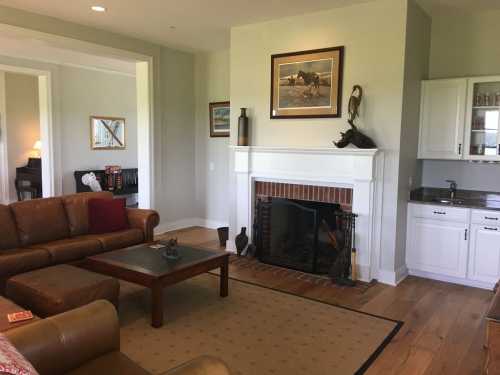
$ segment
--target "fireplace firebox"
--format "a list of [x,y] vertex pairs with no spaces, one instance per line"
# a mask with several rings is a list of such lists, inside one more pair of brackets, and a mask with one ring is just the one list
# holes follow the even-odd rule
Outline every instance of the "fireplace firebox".
[[[343,211],[340,204],[271,197],[257,198],[254,232],[254,238],[257,249],[257,257],[264,263],[282,266],[311,273],[322,274],[331,273],[332,267],[350,244],[351,234],[345,231],[353,229],[345,226],[345,218],[351,214]],[[350,246],[347,253],[350,254]]]

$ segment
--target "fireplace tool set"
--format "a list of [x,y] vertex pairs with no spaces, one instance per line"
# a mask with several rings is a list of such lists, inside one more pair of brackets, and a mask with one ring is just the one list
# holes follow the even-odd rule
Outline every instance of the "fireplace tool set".
[[336,258],[330,269],[329,274],[333,282],[339,285],[354,286],[357,278],[356,265],[355,229],[355,221],[357,214],[346,212],[338,212],[337,215],[341,223],[340,230],[336,231],[335,243],[332,238],[332,245],[337,249],[338,253]]

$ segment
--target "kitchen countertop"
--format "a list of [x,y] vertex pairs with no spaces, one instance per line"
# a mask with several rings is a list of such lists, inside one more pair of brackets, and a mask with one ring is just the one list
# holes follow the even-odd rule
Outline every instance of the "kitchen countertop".
[[450,190],[446,188],[434,188],[422,187],[412,191],[410,194],[410,202],[445,206],[482,209],[493,210],[500,211],[500,193],[496,192],[490,192],[470,190],[456,190],[455,199],[464,201],[461,203],[444,203],[436,201],[434,199],[445,198],[450,198]]

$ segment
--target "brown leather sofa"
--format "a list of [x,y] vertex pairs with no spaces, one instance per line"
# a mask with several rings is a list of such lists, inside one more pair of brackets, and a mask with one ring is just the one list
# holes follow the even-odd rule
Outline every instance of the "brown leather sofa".
[[[7,331],[5,335],[18,350],[35,368],[42,375],[49,375],[70,374],[74,375],[95,374],[120,375],[145,375],[149,374],[120,351],[120,337],[118,317],[112,304],[106,301],[100,300],[74,310]],[[229,375],[230,373],[225,364],[216,358],[206,356],[198,358],[165,373],[171,375]]]
[[87,201],[91,198],[113,199],[111,192],[97,192],[95,193],[82,193],[53,198],[48,198],[17,202],[8,206],[0,205],[0,226],[1,230],[0,241],[0,286],[4,285],[5,280],[14,275],[56,264],[76,262],[82,260],[88,256],[129,246],[153,240],[153,231],[159,222],[159,215],[154,210],[132,209],[127,209],[130,229],[117,232],[102,234],[89,234]]

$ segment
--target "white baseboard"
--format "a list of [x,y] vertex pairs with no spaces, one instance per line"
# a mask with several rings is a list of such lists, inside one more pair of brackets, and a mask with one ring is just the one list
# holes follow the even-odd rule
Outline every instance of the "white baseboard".
[[424,271],[410,269],[408,274],[415,276],[446,282],[462,285],[479,288],[490,290],[494,290],[493,289],[495,285],[494,283],[490,283],[478,281],[462,278],[455,277],[442,275]]
[[408,275],[408,270],[406,266],[402,266],[397,269],[398,270],[392,271],[391,271],[380,269],[378,273],[378,281],[384,284],[390,285],[392,286],[396,286],[405,279]]
[[357,270],[357,279],[364,282],[370,282],[370,267],[367,265],[356,264]]
[[199,221],[199,226],[200,226],[211,229],[216,229],[220,227],[227,227],[230,225],[226,222],[214,220],[206,219],[198,218],[200,219],[196,219]]
[[205,227],[211,229],[215,229],[219,227],[229,226],[227,223],[213,220],[198,218],[187,218],[171,222],[161,222],[155,229],[155,233],[156,235],[165,233],[166,232],[178,230],[190,227],[197,226]]
[[194,218],[186,218],[188,219],[183,219],[171,222],[160,222],[160,223],[155,229],[155,234],[163,234],[163,233],[172,231],[186,228],[194,226],[198,226],[198,219]]

